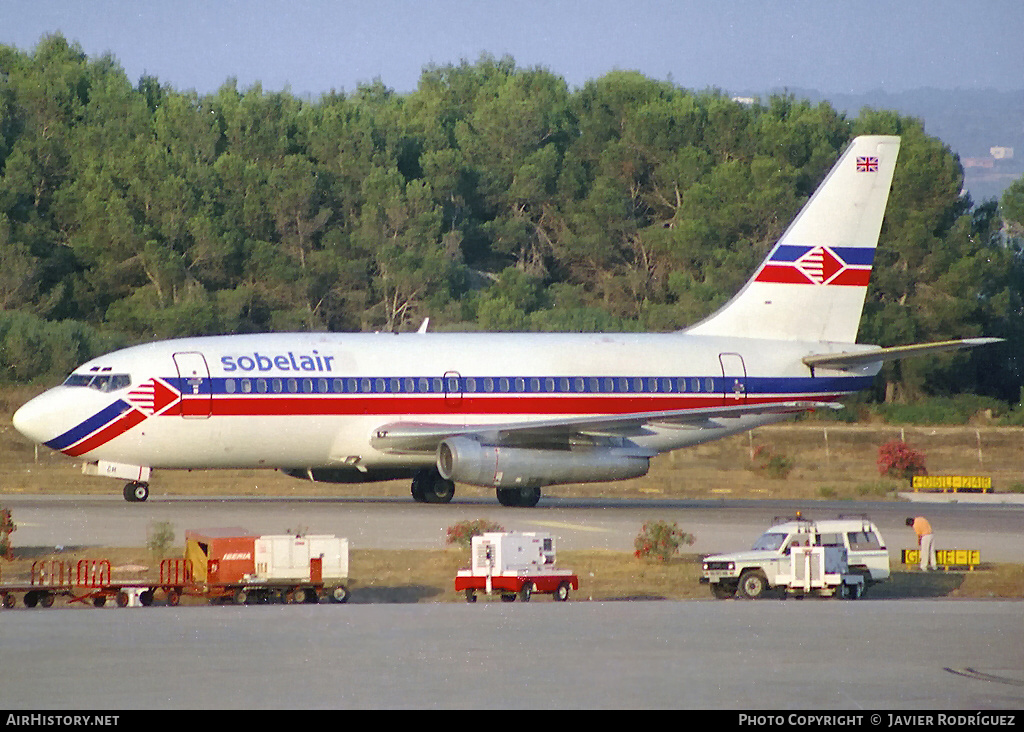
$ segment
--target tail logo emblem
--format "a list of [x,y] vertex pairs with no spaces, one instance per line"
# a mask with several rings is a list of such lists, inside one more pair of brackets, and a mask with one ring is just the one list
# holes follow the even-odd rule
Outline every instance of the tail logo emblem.
[[781,246],[754,279],[758,282],[793,284],[854,286],[867,286],[870,276],[874,251],[870,249],[842,248],[838,250],[823,246],[807,247]]

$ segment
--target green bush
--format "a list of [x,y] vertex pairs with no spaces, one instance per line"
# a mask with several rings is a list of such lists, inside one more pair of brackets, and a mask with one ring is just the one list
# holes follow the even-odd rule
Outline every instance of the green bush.
[[661,561],[666,561],[678,553],[682,545],[692,545],[695,540],[694,536],[681,530],[675,522],[669,523],[665,521],[659,520],[644,523],[640,532],[634,542],[635,556],[642,559],[655,558]]
[[10,509],[0,508],[0,558],[11,560],[12,556],[12,546],[10,542],[10,534],[16,530],[16,526],[13,520]]

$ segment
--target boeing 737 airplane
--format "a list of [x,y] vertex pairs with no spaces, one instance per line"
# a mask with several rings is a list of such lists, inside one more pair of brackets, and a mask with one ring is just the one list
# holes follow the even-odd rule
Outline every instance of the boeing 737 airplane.
[[314,333],[231,335],[177,339],[124,349],[86,362],[62,383],[28,402],[14,414],[14,427],[31,439],[85,462],[86,472],[128,480],[123,493],[130,502],[148,498],[151,469],[276,468],[296,477],[340,483],[412,478],[412,498],[429,504],[450,502],[456,482],[495,488],[500,504],[533,507],[546,485],[626,479],[646,475],[653,455],[752,429],[806,410],[833,407],[844,396],[869,386],[885,359],[979,345],[998,339],[975,339],[887,348],[854,343],[901,141],[896,136],[856,137],[742,290],[718,312],[682,332],[651,334],[430,333],[378,334]]

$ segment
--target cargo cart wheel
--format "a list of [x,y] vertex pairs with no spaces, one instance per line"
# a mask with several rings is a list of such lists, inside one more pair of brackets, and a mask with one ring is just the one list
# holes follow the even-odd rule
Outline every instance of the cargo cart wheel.
[[145,607],[148,607],[152,605],[154,598],[154,592],[151,588],[141,592],[139,597],[141,605]]
[[304,588],[295,588],[289,595],[289,602],[292,604],[303,604],[306,600],[306,592]]
[[173,607],[178,605],[180,601],[180,592],[176,589],[171,589],[167,590],[166,595],[166,605]]
[[521,588],[518,594],[519,598],[522,602],[528,602],[531,598],[534,588],[533,583],[529,582],[525,582]]
[[304,601],[308,604],[314,604],[319,603],[320,599],[320,595],[316,588],[307,588],[305,591],[305,597]]
[[248,599],[248,594],[245,589],[239,588],[235,592],[233,596],[233,603],[239,605],[245,605]]
[[51,593],[42,593],[39,600],[40,605],[45,608],[49,608],[53,606],[54,600],[54,595]]
[[23,597],[23,602],[26,608],[33,608],[37,605],[39,597],[37,591],[28,591]]
[[768,582],[764,573],[759,570],[749,570],[743,573],[739,581],[739,592],[742,597],[749,599],[760,599],[764,597],[768,589]]
[[3,607],[9,609],[15,607],[16,599],[15,595],[8,593],[3,593],[2,598],[2,603]]
[[465,598],[468,603],[475,603],[477,600],[477,596],[475,590],[471,589],[465,589]]
[[501,596],[501,602],[514,602],[516,598],[516,594],[512,593],[503,593]]
[[129,603],[129,596],[126,592],[122,590],[117,593],[116,600],[118,607],[127,607]]
[[349,597],[349,593],[346,587],[342,585],[337,585],[329,589],[328,599],[333,603],[344,603],[348,601]]
[[557,587],[553,596],[554,600],[562,602],[568,600],[570,593],[571,587],[569,582],[562,582]]
[[92,602],[93,606],[97,608],[101,608],[105,606],[107,597],[104,595],[100,595],[93,598]]

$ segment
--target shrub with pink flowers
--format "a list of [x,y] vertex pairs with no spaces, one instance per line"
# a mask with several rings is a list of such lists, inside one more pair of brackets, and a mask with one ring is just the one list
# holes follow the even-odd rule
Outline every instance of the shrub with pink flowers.
[[693,535],[681,530],[675,522],[669,523],[664,520],[645,522],[634,543],[636,557],[645,559],[650,558],[655,558],[661,561],[666,561],[678,553],[682,545],[692,545],[696,539]]
[[446,543],[450,545],[454,544],[466,548],[471,547],[473,537],[488,532],[500,532],[505,530],[500,524],[482,519],[460,521],[447,528]]
[[912,448],[902,440],[895,439],[884,444],[879,447],[877,463],[880,474],[896,478],[909,480],[916,475],[928,475],[923,453]]

